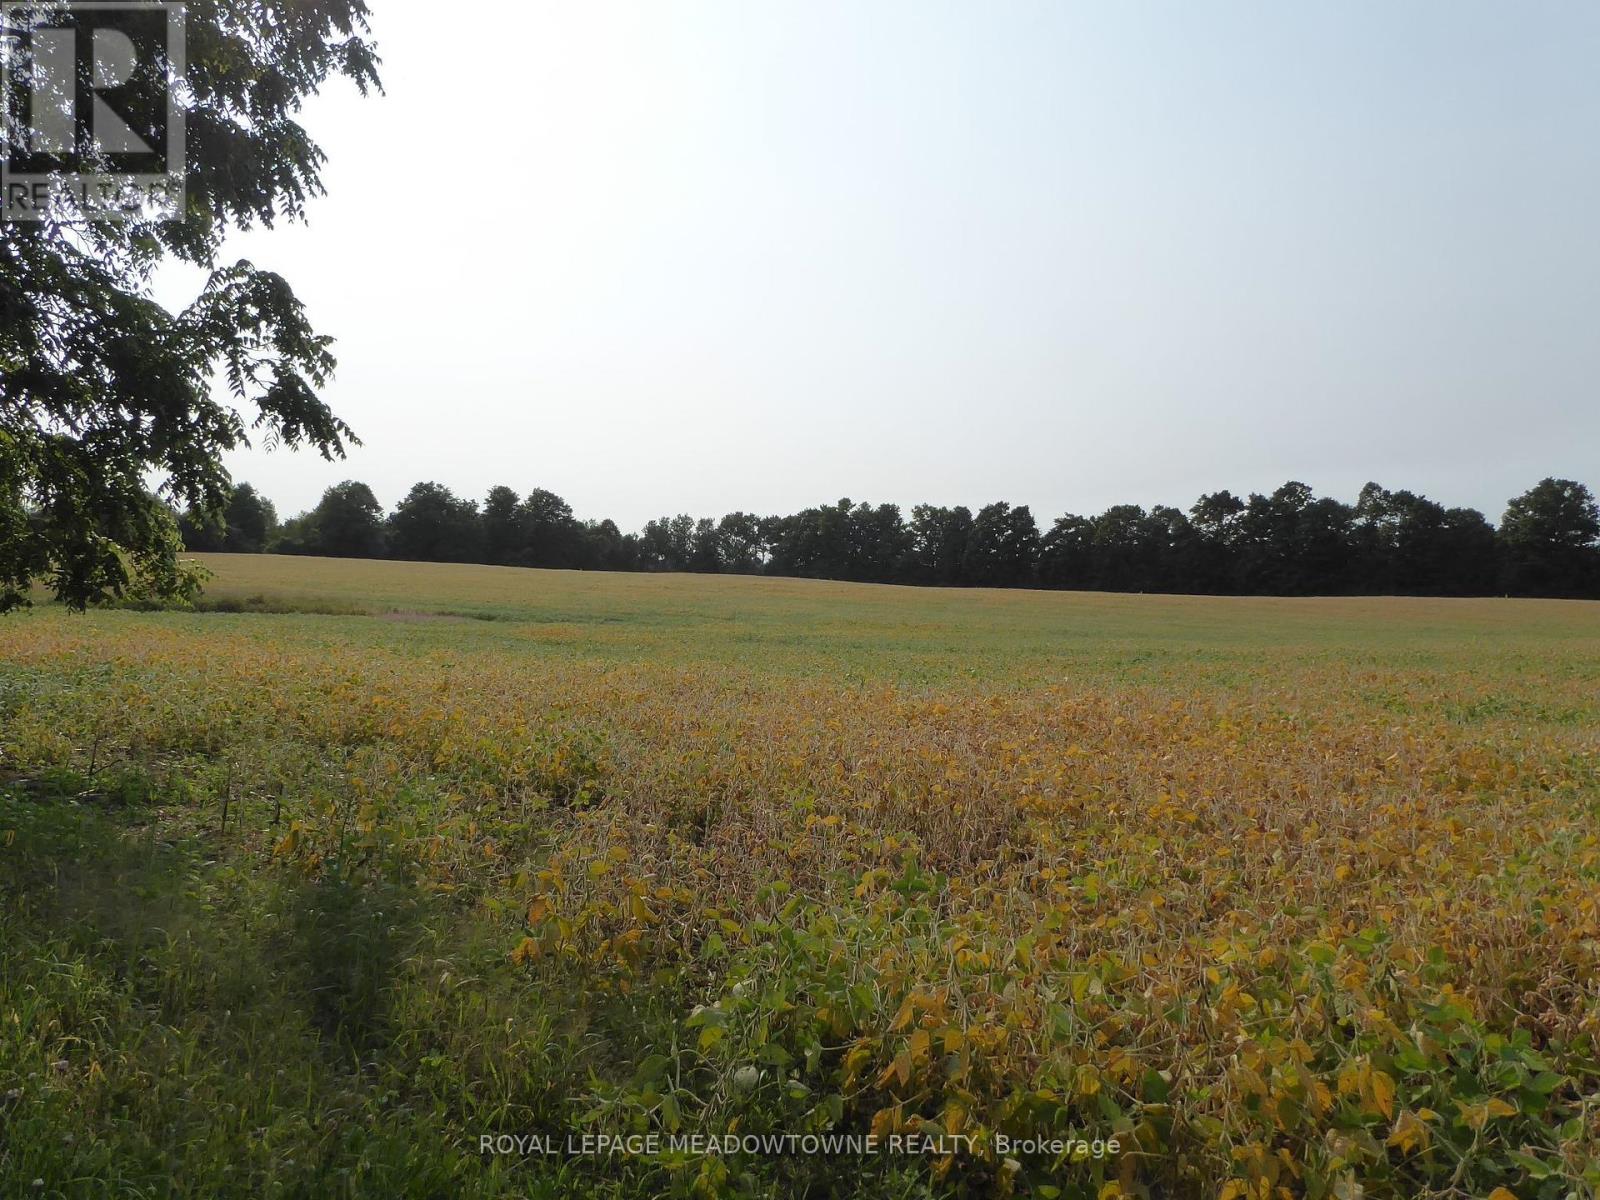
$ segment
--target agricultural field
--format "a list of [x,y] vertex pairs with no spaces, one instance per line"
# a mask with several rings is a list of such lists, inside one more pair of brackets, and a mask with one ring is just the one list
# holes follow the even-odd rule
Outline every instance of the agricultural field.
[[[1507,600],[1243,599],[925,590],[771,579],[603,574],[216,555],[200,612],[64,612],[47,606],[0,620],[0,1196],[597,1196],[1482,1197],[1535,1200],[1593,1196],[1600,1185],[1600,603]],[[854,1138],[817,1152],[804,1135]]]

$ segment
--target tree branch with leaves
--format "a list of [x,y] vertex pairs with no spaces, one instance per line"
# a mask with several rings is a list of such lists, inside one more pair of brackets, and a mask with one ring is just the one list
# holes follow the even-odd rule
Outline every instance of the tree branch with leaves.
[[[176,89],[187,120],[186,209],[179,222],[136,213],[116,220],[65,213],[47,222],[0,224],[0,612],[26,604],[36,582],[75,609],[136,592],[177,599],[192,591],[171,509],[222,514],[232,486],[221,455],[257,439],[339,458],[357,439],[318,396],[335,368],[330,339],[315,332],[288,281],[245,261],[218,265],[229,232],[304,218],[307,199],[322,193],[323,154],[298,121],[302,103],[333,77],[347,77],[364,93],[380,85],[364,0],[195,0],[186,7],[187,67]],[[209,269],[208,282],[190,305],[173,313],[152,297],[153,272],[168,259]]]

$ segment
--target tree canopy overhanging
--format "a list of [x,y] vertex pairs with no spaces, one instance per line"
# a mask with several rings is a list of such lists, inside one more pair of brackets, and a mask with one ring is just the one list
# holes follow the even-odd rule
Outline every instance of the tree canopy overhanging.
[[[335,366],[330,339],[314,332],[288,281],[246,261],[218,263],[228,231],[304,218],[307,200],[321,191],[322,153],[297,120],[301,103],[332,77],[347,77],[364,93],[379,83],[365,0],[297,0],[286,7],[235,0],[190,0],[186,13],[187,64],[179,94],[186,121],[186,202],[182,221],[140,213],[116,221],[63,212],[60,220],[0,223],[0,612],[23,605],[36,581],[73,608],[143,590],[158,598],[182,595],[194,582],[179,560],[182,544],[170,511],[174,505],[221,518],[232,489],[221,455],[256,438],[271,444],[309,447],[330,458],[342,456],[353,435],[317,395]],[[182,311],[170,311],[152,298],[152,273],[168,258],[210,271],[201,293]]]

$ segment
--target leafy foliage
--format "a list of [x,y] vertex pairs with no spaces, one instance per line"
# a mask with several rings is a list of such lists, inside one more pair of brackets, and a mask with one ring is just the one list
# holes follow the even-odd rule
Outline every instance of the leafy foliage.
[[387,544],[390,555],[400,559],[437,562],[476,561],[483,553],[482,535],[477,504],[459,499],[445,487],[430,482],[416,484],[389,518],[387,524]]
[[1543,595],[1583,595],[1600,586],[1600,562],[1595,549],[1600,542],[1600,506],[1586,487],[1573,481],[1549,478],[1510,503],[1502,523],[1502,538],[1506,547],[1506,572],[1509,586],[1517,591]]
[[[321,153],[296,120],[301,101],[334,75],[347,76],[364,90],[377,82],[364,0],[301,0],[287,10],[230,0],[198,0],[187,8],[188,71],[180,95],[188,126],[187,211],[182,222],[164,222],[137,213],[125,220],[82,219],[0,225],[0,611],[24,604],[32,581],[42,578],[59,599],[75,607],[122,595],[138,580],[166,595],[186,590],[171,514],[146,488],[146,476],[158,474],[167,497],[212,519],[221,516],[230,491],[220,456],[256,435],[284,445],[309,445],[328,457],[342,454],[352,435],[316,395],[334,368],[329,339],[314,332],[287,281],[246,261],[217,264],[227,230],[304,217],[306,201],[320,190]],[[201,293],[182,311],[168,312],[150,294],[151,273],[167,256],[211,270]],[[225,384],[226,401],[213,395],[214,378]]]
[[[1355,506],[1319,497],[1298,481],[1244,500],[1224,491],[1201,497],[1188,513],[1166,506],[1116,505],[1096,517],[1062,516],[1041,536],[1030,509],[997,502],[978,511],[918,504],[907,521],[898,507],[842,501],[777,518],[734,512],[716,521],[682,514],[650,521],[639,535],[624,535],[612,521],[579,522],[564,499],[540,488],[521,499],[509,486],[490,489],[481,513],[433,484],[420,484],[387,522],[392,556],[416,560],[584,569],[756,574],[947,586],[1035,587],[1126,592],[1234,594],[1600,595],[1600,512],[1584,484],[1548,479],[1511,503],[1500,532],[1475,510],[1445,508],[1425,497],[1368,483]],[[267,546],[280,552],[344,557],[382,554],[377,501],[362,493],[364,535],[346,538],[326,516],[357,483],[329,490],[316,511],[289,522]],[[196,531],[190,549],[219,549],[215,537]]]

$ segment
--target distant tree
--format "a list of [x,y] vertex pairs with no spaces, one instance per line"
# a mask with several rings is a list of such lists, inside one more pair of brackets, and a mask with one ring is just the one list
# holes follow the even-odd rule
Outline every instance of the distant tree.
[[689,571],[709,574],[720,573],[722,569],[722,553],[718,523],[708,518],[701,518],[696,523],[692,537],[690,558],[688,566]]
[[767,571],[775,575],[814,578],[839,578],[845,568],[847,557],[847,530],[850,502],[847,498],[836,505],[810,508],[772,522],[769,528],[771,539],[771,555]]
[[1398,590],[1405,557],[1408,523],[1414,524],[1413,503],[1417,498],[1408,492],[1394,493],[1374,482],[1368,482],[1362,489],[1353,512],[1353,532],[1358,564],[1356,573],[1363,590],[1385,593]]
[[759,526],[768,553],[767,572],[776,575],[861,581],[886,581],[900,577],[911,543],[897,505],[857,504],[846,498],[832,504],[811,508],[786,517],[765,519]]
[[1094,586],[1101,590],[1124,592],[1140,592],[1156,590],[1162,549],[1161,526],[1140,505],[1115,505],[1093,520],[1091,542]]
[[974,586],[999,587],[1025,586],[1033,581],[1039,554],[1039,533],[1028,506],[1013,507],[1003,501],[983,507],[974,518],[967,540],[962,562],[962,581]]
[[1240,586],[1240,545],[1242,537],[1242,519],[1246,503],[1228,491],[1224,490],[1201,497],[1189,511],[1190,523],[1196,542],[1183,590],[1204,594],[1230,591]]
[[1493,587],[1496,574],[1496,548],[1493,529],[1479,513],[1463,509],[1447,510],[1435,502],[1406,490],[1392,492],[1375,483],[1365,485],[1353,511],[1353,589],[1368,592],[1395,594],[1482,594]]
[[639,536],[640,566],[646,570],[670,570],[668,559],[670,551],[669,519],[665,518],[651,520],[646,523]]
[[952,508],[924,504],[915,506],[907,530],[907,547],[901,574],[908,582],[952,586],[962,583],[967,544],[973,527],[971,511],[963,506]]
[[397,506],[387,523],[387,545],[390,556],[405,560],[431,562],[474,562],[481,559],[483,546],[477,503],[456,497],[449,489],[433,482],[418,482]]
[[800,525],[807,535],[802,544],[806,552],[802,557],[806,564],[801,573],[810,577],[833,579],[849,579],[852,575],[852,511],[856,505],[848,498],[843,498],[833,505],[824,505],[809,511],[810,520]]
[[587,569],[611,571],[630,571],[639,569],[639,556],[638,539],[630,535],[624,535],[613,521],[607,519],[598,522],[588,521],[581,527],[580,540],[583,547],[580,565]]
[[516,561],[524,546],[520,500],[516,492],[507,486],[496,486],[490,490],[484,502],[481,518],[484,562],[496,565],[510,565]]
[[723,517],[718,524],[717,535],[723,569],[731,573],[756,573],[764,566],[766,544],[762,521],[754,515],[742,512],[734,512]]
[[1251,495],[1238,522],[1239,580],[1246,592],[1292,595],[1336,593],[1350,590],[1353,514],[1350,507],[1332,499],[1317,499],[1306,484],[1291,480],[1269,496]]
[[1330,496],[1313,500],[1302,509],[1295,530],[1295,539],[1291,549],[1296,575],[1292,590],[1301,594],[1334,595],[1352,591],[1352,508]]
[[1249,496],[1239,517],[1237,539],[1236,580],[1242,590],[1248,592],[1286,594],[1299,591],[1296,565],[1293,557],[1300,512],[1313,498],[1310,489],[1302,483],[1290,482],[1269,496],[1256,492]]
[[525,498],[518,511],[522,544],[517,559],[520,565],[547,568],[563,568],[573,566],[578,550],[579,526],[568,503],[559,496],[545,489],[535,488]]
[[304,556],[320,554],[312,514],[306,513],[289,519],[278,526],[267,543],[267,553]]
[[692,557],[695,526],[695,519],[683,514],[673,517],[664,517],[648,523],[640,537],[641,562],[648,569],[672,571],[687,571]]
[[807,522],[807,512],[763,518],[762,523],[763,536],[768,549],[767,574],[779,576],[795,576],[803,573],[798,569],[801,556],[798,549],[805,536],[801,527]]
[[1230,545],[1238,540],[1241,517],[1246,507],[1245,502],[1228,491],[1224,490],[1201,497],[1190,510],[1191,525],[1204,537],[1224,545]]
[[902,566],[911,545],[911,540],[898,506],[893,504],[871,505],[862,502],[849,510],[846,526],[844,578],[860,581],[889,582],[899,578]]
[[192,507],[177,518],[178,529],[185,549],[191,552],[204,553],[223,552],[226,542],[226,530],[222,518]]
[[1064,515],[1041,537],[1029,509],[998,502],[979,511],[918,504],[907,523],[897,505],[839,501],[776,517],[733,512],[716,521],[680,514],[650,521],[639,535],[624,535],[612,521],[578,521],[563,498],[538,488],[521,502],[509,487],[490,490],[482,512],[435,484],[418,484],[384,524],[370,488],[350,481],[329,489],[316,509],[277,526],[272,506],[249,485],[238,486],[223,524],[186,513],[179,524],[191,549],[266,549],[285,554],[373,555],[388,541],[395,556],[434,561],[485,561],[582,569],[735,572],[879,582],[1200,593],[1483,595],[1499,588],[1525,595],[1600,595],[1600,510],[1586,486],[1551,478],[1510,503],[1500,532],[1474,509],[1445,508],[1419,494],[1368,483],[1352,507],[1294,482],[1244,501],[1225,490],[1202,496],[1188,512],[1165,506],[1116,505],[1093,518]]
[[225,512],[226,533],[225,550],[235,553],[262,553],[277,527],[278,519],[274,504],[248,483],[241,483],[234,487]]
[[1500,525],[1506,589],[1527,595],[1576,597],[1595,594],[1600,583],[1600,509],[1587,486],[1571,480],[1548,478],[1510,502]]
[[1480,596],[1492,594],[1498,581],[1500,545],[1494,528],[1479,511],[1459,507],[1446,509],[1437,537],[1435,553],[1441,594],[1461,596]]
[[1160,560],[1149,582],[1149,590],[1164,592],[1200,593],[1212,590],[1208,583],[1212,562],[1210,548],[1187,514],[1175,507],[1158,505],[1149,511],[1153,534],[1161,546]]
[[326,490],[318,505],[308,516],[305,530],[308,553],[332,557],[373,558],[382,556],[384,545],[384,525],[382,508],[368,485],[357,481],[345,481]]
[[1042,586],[1059,589],[1086,590],[1094,587],[1094,522],[1081,516],[1067,514],[1057,519],[1041,540],[1038,579]]
[[186,549],[199,552],[259,553],[264,550],[278,523],[275,507],[250,484],[242,483],[234,487],[221,516],[209,516],[202,510],[192,507],[180,518],[179,525]]
[[671,565],[674,571],[689,571],[693,557],[694,540],[697,524],[695,519],[686,514],[679,514],[670,519],[668,526]]

